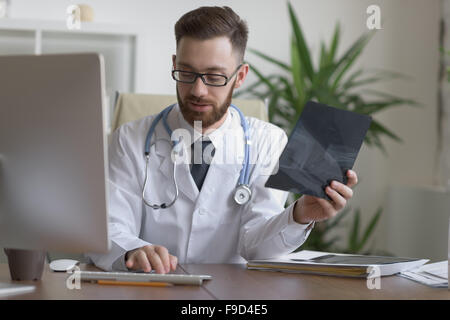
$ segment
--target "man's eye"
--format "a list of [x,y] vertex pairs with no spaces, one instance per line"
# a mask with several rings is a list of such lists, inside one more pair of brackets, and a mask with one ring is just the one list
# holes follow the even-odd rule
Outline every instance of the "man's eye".
[[191,81],[195,76],[194,74],[186,72],[179,72],[179,74],[178,75],[180,80],[187,81]]
[[205,79],[208,83],[223,83],[225,80],[225,78],[219,75],[207,75],[206,74]]

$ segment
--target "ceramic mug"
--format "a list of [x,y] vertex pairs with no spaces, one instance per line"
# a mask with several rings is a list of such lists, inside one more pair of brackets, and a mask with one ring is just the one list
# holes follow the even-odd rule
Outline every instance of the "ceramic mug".
[[11,278],[11,279],[16,281],[25,280],[40,280],[42,275],[45,262],[46,255],[46,251],[38,250],[7,249],[5,247],[4,251],[8,258],[8,262]]

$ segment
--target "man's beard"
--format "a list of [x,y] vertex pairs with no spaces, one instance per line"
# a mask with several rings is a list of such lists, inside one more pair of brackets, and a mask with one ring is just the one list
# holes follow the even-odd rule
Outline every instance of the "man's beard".
[[[185,120],[193,126],[194,126],[194,121],[202,121],[202,128],[206,128],[212,125],[218,121],[224,116],[228,109],[231,103],[234,87],[234,82],[223,104],[218,106],[211,101],[203,100],[197,97],[190,95],[189,94],[183,102],[178,91],[178,87],[176,88],[178,103],[181,111]],[[190,102],[201,104],[207,104],[212,105],[212,110],[205,112],[198,112],[190,109],[185,103]]]

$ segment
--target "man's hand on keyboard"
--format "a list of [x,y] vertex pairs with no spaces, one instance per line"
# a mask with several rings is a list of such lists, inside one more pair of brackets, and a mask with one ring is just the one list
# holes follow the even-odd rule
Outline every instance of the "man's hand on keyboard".
[[142,270],[145,272],[149,272],[154,269],[157,273],[164,274],[176,270],[177,262],[178,261],[177,257],[169,254],[168,250],[164,246],[154,245],[149,245],[127,252],[125,257],[127,268],[133,270]]

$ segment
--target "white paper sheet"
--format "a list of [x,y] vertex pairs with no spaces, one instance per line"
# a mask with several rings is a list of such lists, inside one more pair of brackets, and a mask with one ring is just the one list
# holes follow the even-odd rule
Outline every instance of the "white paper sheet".
[[443,261],[424,265],[416,269],[405,272],[398,274],[401,276],[409,279],[432,287],[436,287],[443,288],[448,286],[448,260]]

